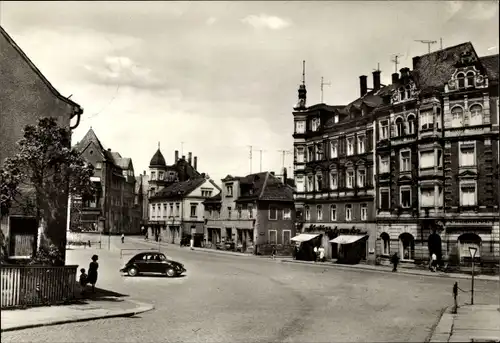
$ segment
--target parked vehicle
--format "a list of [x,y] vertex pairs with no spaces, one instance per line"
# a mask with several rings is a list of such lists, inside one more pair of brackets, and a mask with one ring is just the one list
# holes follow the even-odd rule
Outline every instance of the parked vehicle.
[[157,252],[144,252],[136,255],[128,261],[124,267],[119,272],[126,273],[130,276],[136,276],[140,274],[163,274],[169,277],[173,277],[178,276],[186,272],[184,265],[179,262],[168,259],[163,253]]

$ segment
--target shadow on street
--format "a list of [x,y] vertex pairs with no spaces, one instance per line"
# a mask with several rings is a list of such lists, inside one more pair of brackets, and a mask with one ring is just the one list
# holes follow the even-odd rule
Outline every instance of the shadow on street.
[[77,302],[81,304],[86,304],[90,301],[94,302],[99,301],[120,302],[125,300],[121,298],[129,297],[129,295],[116,292],[96,287],[94,292],[92,292],[91,287],[87,286],[86,291],[82,294],[78,290],[77,297]]

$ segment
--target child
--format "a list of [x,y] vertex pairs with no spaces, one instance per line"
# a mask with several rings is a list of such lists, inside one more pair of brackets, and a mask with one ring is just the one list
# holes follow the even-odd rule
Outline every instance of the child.
[[83,295],[84,292],[87,284],[88,277],[86,273],[85,272],[85,268],[81,268],[80,271],[81,272],[80,276],[79,281],[81,288],[81,294]]

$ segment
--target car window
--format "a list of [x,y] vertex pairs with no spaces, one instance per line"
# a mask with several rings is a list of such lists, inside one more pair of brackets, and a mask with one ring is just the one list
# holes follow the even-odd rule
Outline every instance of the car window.
[[159,260],[163,261],[168,259],[166,257],[164,254],[163,254],[158,254]]

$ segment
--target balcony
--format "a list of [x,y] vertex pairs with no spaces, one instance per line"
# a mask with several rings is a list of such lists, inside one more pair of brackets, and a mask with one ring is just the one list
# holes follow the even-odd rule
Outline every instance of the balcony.
[[451,138],[452,137],[456,137],[476,135],[482,135],[486,134],[491,133],[491,129],[489,124],[485,124],[487,125],[469,126],[459,127],[447,128],[445,131],[445,137]]
[[423,178],[436,177],[442,177],[443,175],[443,168],[442,166],[438,167],[439,166],[433,166],[435,167],[420,168],[419,171],[419,177]]
[[439,138],[441,135],[442,134],[442,130],[439,128],[433,127],[435,128],[428,128],[422,129],[422,127],[419,131],[419,139],[426,139]]

